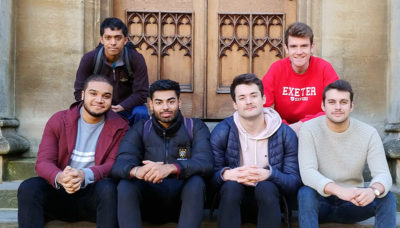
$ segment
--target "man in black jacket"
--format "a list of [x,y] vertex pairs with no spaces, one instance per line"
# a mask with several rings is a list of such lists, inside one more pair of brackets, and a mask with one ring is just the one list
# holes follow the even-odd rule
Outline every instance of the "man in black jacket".
[[151,120],[139,122],[127,133],[120,145],[118,155],[111,172],[114,177],[121,179],[118,188],[118,219],[120,227],[141,227],[141,211],[144,219],[154,222],[163,222],[171,219],[171,216],[177,216],[180,208],[178,227],[200,227],[203,215],[204,194],[205,184],[202,176],[212,175],[213,162],[209,140],[210,134],[206,125],[198,119],[185,119],[180,112],[181,101],[180,97],[180,88],[178,83],[170,80],[158,80],[151,85],[149,91],[150,100],[149,105],[154,112]]

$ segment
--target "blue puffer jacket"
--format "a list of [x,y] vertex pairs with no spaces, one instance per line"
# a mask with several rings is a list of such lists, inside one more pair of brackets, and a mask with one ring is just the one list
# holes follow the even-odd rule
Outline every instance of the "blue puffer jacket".
[[[268,139],[268,151],[269,163],[271,171],[271,175],[267,180],[276,184],[283,193],[287,194],[296,193],[301,184],[301,180],[299,172],[298,161],[298,142],[296,134],[290,127],[285,124],[281,124],[280,128]],[[211,133],[211,145],[214,158],[214,174],[212,182],[213,186],[219,188],[224,182],[220,173],[227,167],[232,168],[232,169],[240,166],[240,146],[238,130],[234,122],[233,115],[219,123]]]

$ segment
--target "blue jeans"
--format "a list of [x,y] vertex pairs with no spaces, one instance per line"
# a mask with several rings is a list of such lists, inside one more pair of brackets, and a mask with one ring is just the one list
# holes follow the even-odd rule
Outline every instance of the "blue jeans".
[[63,188],[56,189],[52,186],[44,179],[40,177],[33,177],[22,182],[18,190],[18,223],[20,228],[25,228],[30,227],[34,228],[39,227],[44,227],[45,219],[55,219],[72,222],[75,221],[87,221],[96,222],[98,227],[103,227],[107,228],[118,227],[117,220],[117,192],[116,185],[112,179],[102,179],[93,184],[88,185],[87,187],[72,194],[67,194]]
[[160,223],[173,221],[176,222],[179,217],[178,227],[183,228],[189,227],[200,228],[203,216],[205,183],[203,179],[199,176],[193,176],[185,180],[171,178],[165,178],[162,183],[155,184],[141,180],[121,180],[118,186],[118,220],[120,228],[137,228],[142,227],[141,219],[155,223]]
[[138,106],[135,106],[132,110],[131,112],[125,110],[118,113],[119,114],[123,117],[129,121],[129,125],[132,126],[136,123],[142,119],[149,119],[150,115],[149,117],[148,111],[146,105],[142,105]]
[[299,224],[301,228],[314,228],[318,227],[318,223],[332,222],[345,223],[355,223],[369,218],[375,216],[375,228],[392,228],[396,227],[396,199],[393,193],[389,192],[384,198],[377,198],[370,204],[364,207],[356,206],[350,202],[342,200],[335,196],[323,197],[315,190],[307,186],[303,186],[298,193],[298,208]]
[[[218,219],[218,228],[241,228],[242,217],[256,217],[251,215],[257,214],[257,227],[281,227],[281,223],[280,202],[279,204],[280,194],[276,185],[269,181],[261,181],[254,187],[247,186],[233,181],[226,181],[222,186],[220,190],[220,201]],[[246,210],[241,210],[242,207]],[[243,216],[244,213],[248,216]],[[257,210],[253,209],[257,208]]]

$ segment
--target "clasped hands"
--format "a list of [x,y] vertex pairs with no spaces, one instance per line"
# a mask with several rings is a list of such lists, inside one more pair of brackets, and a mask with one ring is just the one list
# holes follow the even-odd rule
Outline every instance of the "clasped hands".
[[236,181],[237,182],[246,185],[251,186],[255,186],[258,182],[266,180],[270,175],[271,174],[270,170],[269,170],[252,165],[253,166],[243,166],[232,169],[228,169],[224,171],[222,175],[224,180]]
[[74,193],[80,189],[85,180],[85,176],[83,171],[82,170],[73,168],[69,166],[68,166],[59,174],[58,175],[56,180],[58,184],[62,185],[66,192],[70,194]]
[[337,193],[336,196],[341,199],[353,203],[354,205],[363,207],[368,205],[369,204],[375,199],[375,195],[372,188],[358,188],[353,187],[349,188],[344,188]]
[[137,166],[132,168],[130,172],[130,176],[135,178],[144,180],[148,182],[156,183],[160,183],[164,180],[163,179],[167,177],[171,174],[176,174],[177,170],[176,166],[172,164],[165,164],[162,162],[155,162],[147,160],[146,160],[142,162],[144,166]]

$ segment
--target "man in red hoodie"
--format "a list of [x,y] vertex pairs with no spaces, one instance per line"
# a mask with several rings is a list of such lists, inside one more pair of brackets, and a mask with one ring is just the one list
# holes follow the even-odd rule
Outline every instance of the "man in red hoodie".
[[50,219],[57,219],[67,221],[78,221],[83,220],[96,222],[98,227],[118,227],[117,220],[117,200],[116,185],[112,179],[106,178],[114,162],[120,142],[128,129],[128,123],[111,110],[111,102],[113,95],[113,87],[109,79],[101,75],[92,75],[86,80],[82,93],[82,101],[74,103],[68,110],[58,112],[52,116],[46,125],[39,148],[35,169],[39,177],[34,177],[24,181],[18,189],[18,215],[19,227],[44,227],[45,218]]
[[330,63],[320,58],[312,56],[314,47],[312,29],[307,25],[300,22],[296,22],[288,27],[285,33],[285,50],[288,57],[273,63],[263,79],[264,93],[266,96],[266,102],[263,107],[269,107],[273,105],[275,109],[286,123],[297,133],[303,122],[324,114],[321,108],[322,93],[325,86],[339,79],[339,78]]

